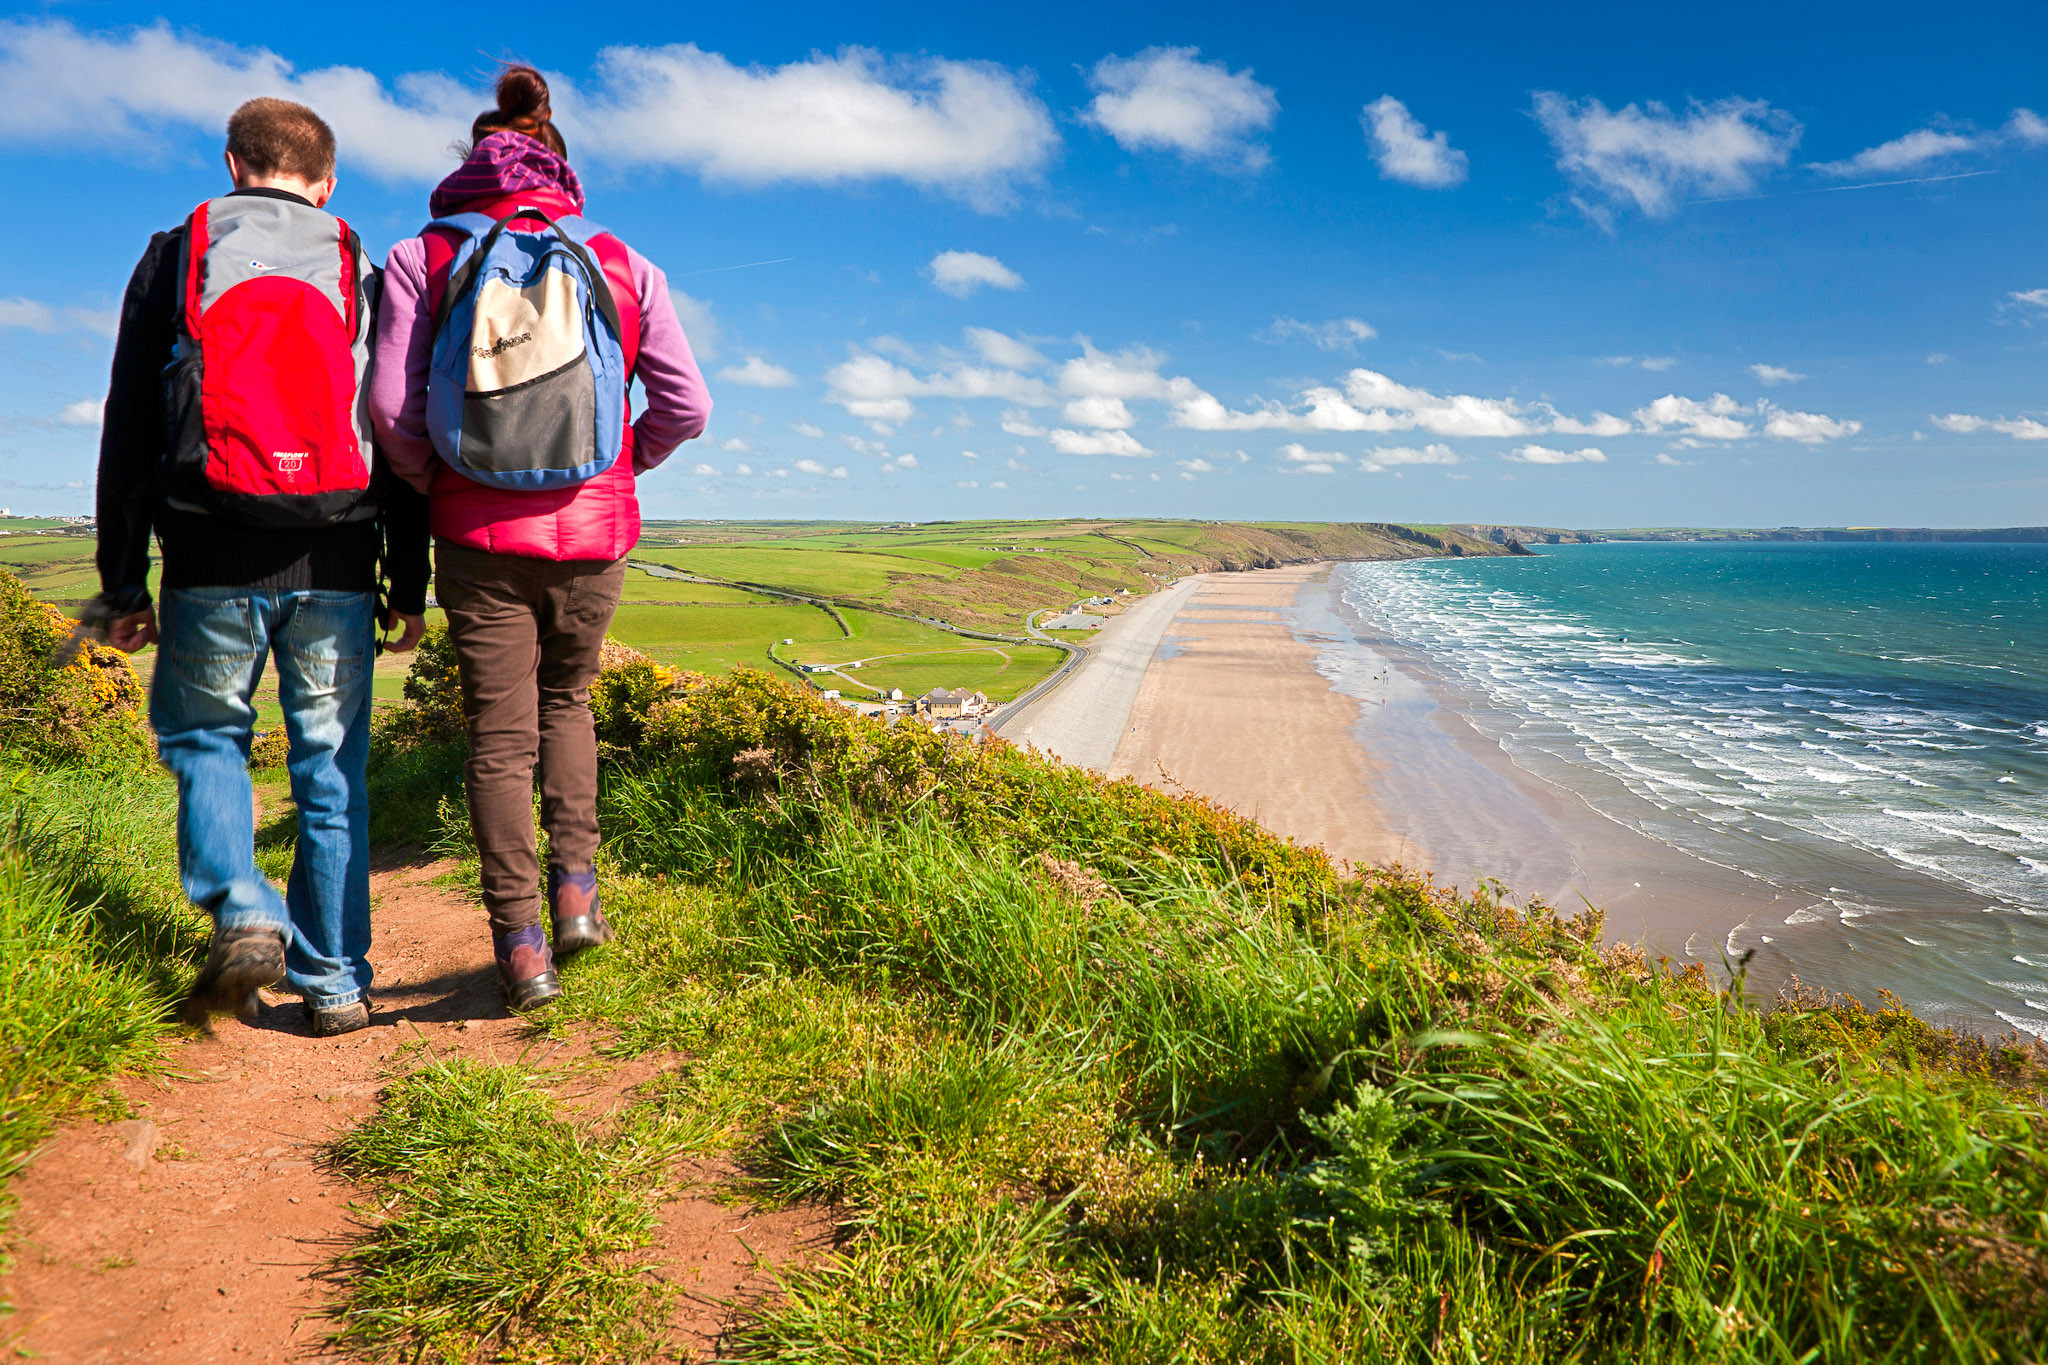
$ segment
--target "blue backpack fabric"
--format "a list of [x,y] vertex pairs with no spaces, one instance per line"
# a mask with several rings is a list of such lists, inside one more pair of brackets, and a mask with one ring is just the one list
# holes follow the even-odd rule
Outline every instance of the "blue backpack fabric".
[[[603,230],[570,215],[555,220],[537,209],[522,207],[501,221],[482,214],[454,214],[427,225],[461,234],[434,321],[426,410],[427,429],[438,454],[453,468],[477,482],[504,489],[542,491],[577,486],[611,469],[623,449],[626,380],[619,313],[604,273],[586,244]],[[538,218],[546,229],[510,233],[510,223]]]

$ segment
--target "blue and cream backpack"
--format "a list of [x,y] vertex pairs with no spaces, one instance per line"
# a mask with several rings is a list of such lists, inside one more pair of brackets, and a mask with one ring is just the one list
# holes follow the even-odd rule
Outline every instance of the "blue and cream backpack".
[[[429,435],[439,455],[464,476],[490,486],[528,492],[581,485],[612,468],[623,447],[626,380],[619,313],[606,277],[587,244],[603,230],[572,216],[551,218],[537,208],[520,207],[502,221],[476,212],[439,218],[427,225],[460,237],[435,315],[426,414]],[[519,219],[540,219],[542,231],[507,231]]]

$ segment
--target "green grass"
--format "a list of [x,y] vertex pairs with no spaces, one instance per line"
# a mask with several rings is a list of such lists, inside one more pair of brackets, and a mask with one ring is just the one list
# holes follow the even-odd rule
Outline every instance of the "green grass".
[[334,1326],[331,1344],[370,1361],[505,1360],[597,1361],[647,1357],[658,1337],[663,1296],[640,1256],[656,1227],[655,1185],[676,1144],[658,1110],[640,1108],[618,1133],[598,1138],[563,1120],[526,1067],[428,1058],[392,1083],[375,1117],[334,1145],[341,1166],[376,1190],[362,1210],[368,1230],[335,1264],[343,1291],[326,1312]]
[[17,534],[0,536],[0,566],[19,575],[35,595],[54,602],[70,602],[90,598],[99,592],[99,582],[94,560],[95,544],[93,537],[61,534]]
[[[12,1176],[59,1119],[82,1112],[112,1112],[103,1083],[115,1073],[153,1065],[161,1056],[169,1002],[185,985],[206,944],[206,926],[185,901],[178,886],[174,835],[175,789],[167,777],[129,771],[110,774],[82,768],[28,769],[7,764],[0,771],[0,1058],[0,1177]],[[12,1201],[0,1201],[0,1245],[4,1245]]]
[[793,544],[757,547],[680,547],[641,550],[634,556],[709,577],[764,584],[832,597],[884,597],[898,577],[911,574],[947,576],[952,570],[946,566],[900,557],[829,550],[814,550]]

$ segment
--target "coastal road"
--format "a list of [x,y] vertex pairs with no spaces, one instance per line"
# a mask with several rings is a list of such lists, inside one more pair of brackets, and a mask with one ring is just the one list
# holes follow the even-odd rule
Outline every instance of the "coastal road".
[[1133,604],[1102,628],[1087,647],[1088,655],[1056,689],[998,724],[996,730],[1006,740],[1031,746],[1078,765],[1106,771],[1115,756],[1147,670],[1168,628],[1207,576],[1194,574]]

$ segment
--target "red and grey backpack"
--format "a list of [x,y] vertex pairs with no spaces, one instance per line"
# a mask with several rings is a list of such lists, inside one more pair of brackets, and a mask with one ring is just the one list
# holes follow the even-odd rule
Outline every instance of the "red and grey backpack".
[[165,372],[168,443],[160,489],[171,505],[256,527],[307,529],[366,518],[376,513],[370,489],[372,447],[365,396],[376,279],[357,238],[344,221],[300,201],[257,195],[231,195],[200,204],[187,221],[180,266],[181,296],[173,361]]

